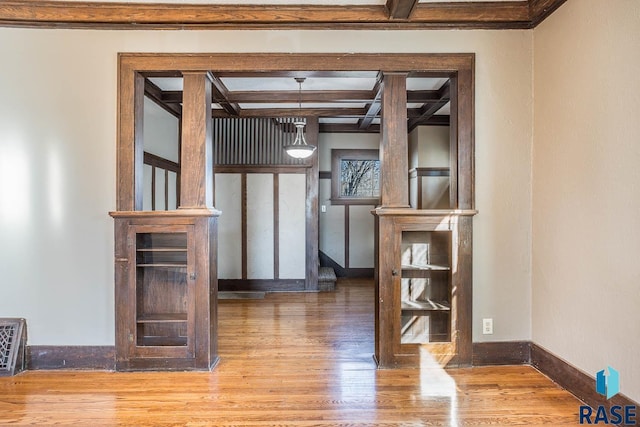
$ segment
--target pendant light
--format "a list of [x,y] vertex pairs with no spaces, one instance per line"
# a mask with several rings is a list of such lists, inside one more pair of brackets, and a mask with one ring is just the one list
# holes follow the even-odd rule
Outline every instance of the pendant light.
[[307,144],[304,134],[305,121],[302,117],[301,98],[302,84],[305,80],[305,78],[300,77],[295,79],[299,86],[299,92],[298,96],[300,116],[294,123],[296,130],[295,139],[292,144],[283,146],[287,154],[293,158],[302,159],[310,157],[316,149],[316,146]]

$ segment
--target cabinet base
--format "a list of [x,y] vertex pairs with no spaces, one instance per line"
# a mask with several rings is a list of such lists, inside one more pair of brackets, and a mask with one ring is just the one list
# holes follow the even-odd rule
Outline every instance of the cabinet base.
[[194,359],[190,358],[186,359],[168,358],[149,358],[131,359],[127,361],[116,361],[116,371],[210,371],[216,367],[219,362],[220,358],[216,355],[210,362],[206,363],[198,362]]

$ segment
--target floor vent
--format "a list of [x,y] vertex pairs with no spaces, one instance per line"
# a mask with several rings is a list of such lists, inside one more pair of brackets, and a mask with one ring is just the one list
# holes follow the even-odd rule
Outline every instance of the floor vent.
[[26,369],[26,323],[24,319],[12,318],[0,318],[0,376],[12,376]]

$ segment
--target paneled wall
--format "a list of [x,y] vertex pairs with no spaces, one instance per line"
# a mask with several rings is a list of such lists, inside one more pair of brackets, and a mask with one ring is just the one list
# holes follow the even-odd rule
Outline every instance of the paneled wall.
[[303,289],[305,277],[306,247],[305,235],[306,197],[306,173],[254,173],[240,172],[238,173],[217,173],[215,206],[223,212],[219,219],[218,274],[221,281],[220,289],[255,289],[284,290]]

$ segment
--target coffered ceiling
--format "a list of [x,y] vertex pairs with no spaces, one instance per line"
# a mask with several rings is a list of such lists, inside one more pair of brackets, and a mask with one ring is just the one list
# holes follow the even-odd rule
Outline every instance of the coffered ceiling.
[[[276,119],[286,117],[318,116],[321,132],[379,132],[381,105],[380,75],[377,71],[365,72],[291,72],[272,73],[212,73],[213,81],[212,118],[235,117],[267,117]],[[445,77],[424,76],[419,73],[414,73],[407,76],[407,114],[409,131],[420,125],[449,126],[450,99],[449,79]],[[172,114],[179,117],[181,113],[182,91],[182,79],[178,77],[147,77],[146,82],[146,95]],[[305,77],[301,89],[295,77]]]

